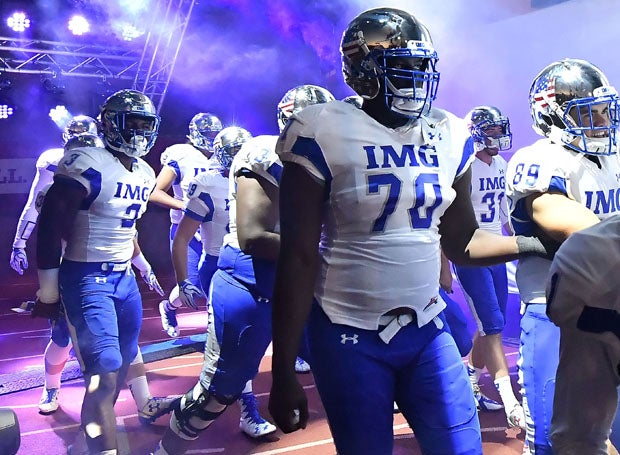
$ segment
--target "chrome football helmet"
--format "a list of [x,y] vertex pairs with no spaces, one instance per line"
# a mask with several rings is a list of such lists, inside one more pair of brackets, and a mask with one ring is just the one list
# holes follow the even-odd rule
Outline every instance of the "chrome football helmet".
[[341,45],[342,69],[345,81],[356,93],[366,99],[373,99],[383,94],[388,109],[405,117],[418,118],[430,109],[432,102],[436,97],[440,74],[435,68],[438,58],[428,29],[411,14],[398,9],[383,7],[365,11],[351,21],[342,36]]
[[324,103],[335,100],[334,96],[326,89],[322,87],[314,85],[303,85],[292,88],[288,91],[280,101],[277,106],[278,125],[281,133],[283,131],[289,118],[294,114],[300,111],[304,108],[310,105]]
[[78,115],[71,118],[65,127],[63,131],[63,144],[65,144],[73,137],[85,133],[90,133],[96,135],[98,129],[96,120],[88,116],[84,115]]
[[618,93],[609,83],[603,72],[594,65],[584,60],[572,59],[565,59],[553,63],[544,68],[535,78],[530,89],[529,100],[534,130],[539,134],[579,152],[592,155],[608,155],[616,153],[616,135],[619,123],[618,110]]
[[363,100],[364,99],[360,96],[356,95],[353,95],[343,98],[342,101],[351,104],[360,109],[362,108]]
[[192,145],[204,153],[205,152],[213,152],[213,142],[215,137],[222,129],[222,124],[218,117],[210,113],[197,113],[191,120],[189,124],[189,135],[186,137],[191,141]]
[[235,126],[231,126],[223,129],[216,136],[213,142],[214,156],[223,168],[230,168],[233,159],[243,144],[252,137],[251,133],[243,128]]
[[508,118],[502,115],[501,111],[497,108],[492,106],[479,106],[472,109],[466,116],[469,131],[474,142],[474,149],[476,153],[486,148],[495,149],[499,151],[509,150],[512,146],[512,134],[510,130],[510,123]]
[[101,138],[95,133],[88,132],[84,132],[73,136],[66,142],[64,148],[66,152],[73,149],[77,148],[88,147],[95,147],[104,148],[104,144]]
[[104,144],[110,150],[120,152],[131,157],[140,157],[148,153],[154,143],[158,133],[160,119],[151,100],[146,95],[134,90],[124,89],[113,94],[105,101],[101,109],[101,127]]

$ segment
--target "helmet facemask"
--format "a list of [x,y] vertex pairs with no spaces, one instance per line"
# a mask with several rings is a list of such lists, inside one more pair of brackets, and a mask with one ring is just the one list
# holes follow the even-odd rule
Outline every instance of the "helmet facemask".
[[159,116],[143,113],[137,113],[125,111],[117,112],[104,112],[103,118],[104,132],[104,141],[106,145],[113,150],[117,151],[134,158],[146,155],[154,143],[157,136],[159,125]]
[[530,110],[532,117],[534,130],[554,142],[581,153],[592,155],[610,155],[616,153],[616,134],[619,123],[618,110],[618,93],[609,83],[603,72],[594,65],[584,60],[574,59],[565,59],[550,64],[539,73],[534,80],[530,89]]
[[[580,152],[593,155],[610,155],[616,153],[616,135],[619,124],[618,107],[618,95],[613,87],[600,87],[594,90],[594,96],[587,98],[577,98],[570,101],[560,108],[562,115],[561,119],[565,126],[559,140],[569,147]],[[602,117],[607,118],[606,122],[596,121]],[[552,135],[556,129],[552,126]]]
[[344,32],[341,43],[342,68],[346,83],[359,95],[366,99],[374,99],[382,93],[389,110],[403,117],[416,119],[430,110],[431,104],[436,97],[440,73],[436,70],[437,54],[434,50],[430,34],[424,25],[407,12],[390,8],[378,8],[362,13],[352,21]]

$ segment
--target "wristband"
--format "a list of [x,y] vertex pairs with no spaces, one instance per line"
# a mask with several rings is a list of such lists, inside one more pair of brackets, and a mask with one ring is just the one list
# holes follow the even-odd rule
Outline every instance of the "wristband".
[[545,257],[549,256],[549,253],[539,238],[535,237],[528,237],[521,235],[516,236],[516,241],[519,255],[536,255],[540,256]]
[[54,268],[52,269],[38,269],[39,290],[37,292],[37,297],[42,301],[40,302],[49,303],[58,302],[60,298],[59,295],[58,280],[59,268]]
[[143,273],[145,273],[152,268],[151,266],[144,256],[141,251],[137,256],[133,257],[131,261],[134,266]]

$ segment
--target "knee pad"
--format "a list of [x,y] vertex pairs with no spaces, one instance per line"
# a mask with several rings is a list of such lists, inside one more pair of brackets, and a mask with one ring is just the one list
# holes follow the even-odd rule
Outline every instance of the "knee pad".
[[97,364],[95,367],[96,371],[93,371],[93,373],[108,373],[117,371],[121,368],[123,360],[121,354],[117,349],[111,348],[106,348],[99,354]]
[[182,397],[179,407],[175,408],[170,423],[171,430],[179,437],[186,440],[193,440],[197,438],[200,432],[206,429],[218,416],[222,414],[227,407],[229,403],[222,403],[212,395],[198,382],[197,384]]

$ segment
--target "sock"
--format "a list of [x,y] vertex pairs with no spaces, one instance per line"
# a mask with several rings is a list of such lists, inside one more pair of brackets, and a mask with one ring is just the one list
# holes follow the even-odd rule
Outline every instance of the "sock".
[[50,340],[46,348],[44,356],[45,366],[45,389],[60,388],[62,371],[67,361],[71,347],[71,343],[67,347],[62,347]]
[[248,393],[252,393],[253,391],[252,380],[248,380],[242,392],[242,394]]
[[[175,311],[181,306],[178,306],[178,307],[174,305],[173,301],[169,300],[166,300],[166,302],[164,306],[167,311]],[[176,301],[178,302],[179,300],[177,299]]]
[[470,381],[471,384],[474,389],[478,387],[479,379],[483,372],[483,368],[477,368],[473,366],[468,364],[467,368],[468,374]]
[[130,365],[126,381],[136,405],[138,411],[143,409],[151,398],[152,397],[150,391],[144,368],[143,360],[140,350]]
[[510,376],[506,375],[496,379],[494,382],[495,386],[499,393],[505,408],[506,413],[510,413],[513,409],[515,405],[519,404],[514,394],[511,383]]

